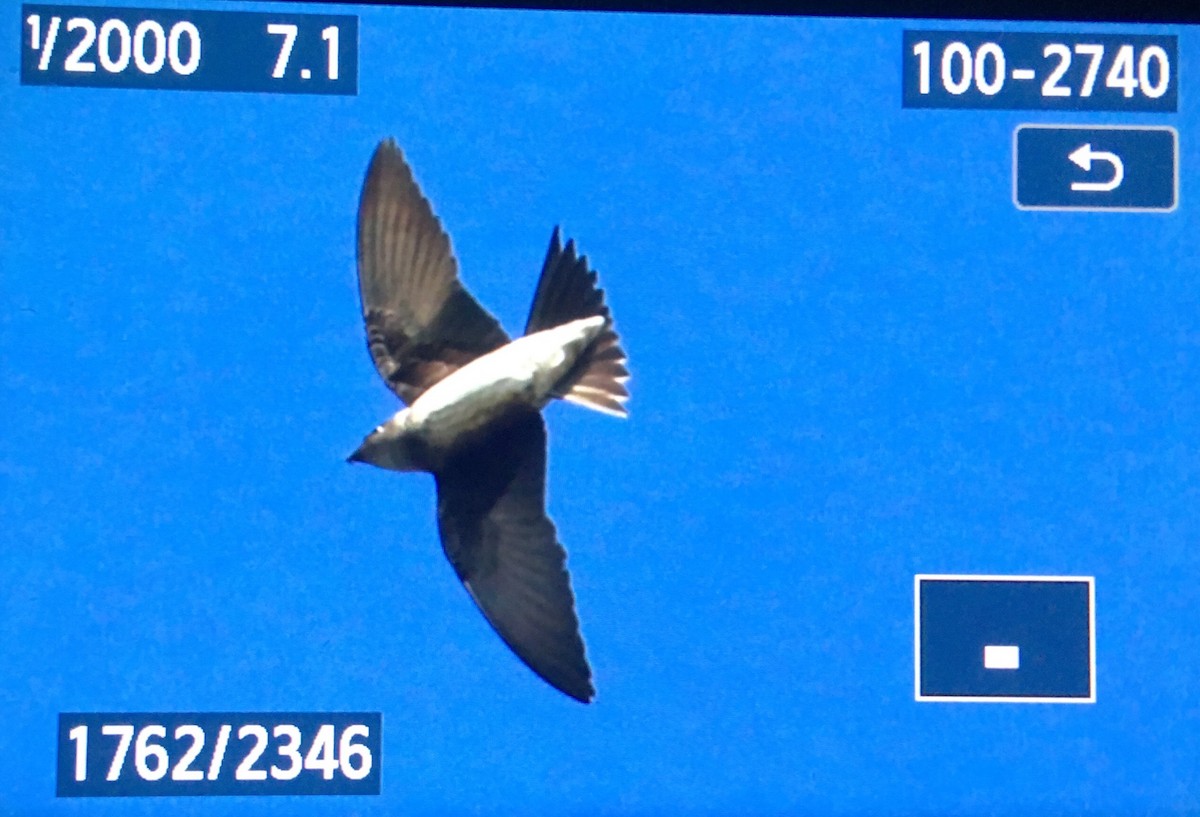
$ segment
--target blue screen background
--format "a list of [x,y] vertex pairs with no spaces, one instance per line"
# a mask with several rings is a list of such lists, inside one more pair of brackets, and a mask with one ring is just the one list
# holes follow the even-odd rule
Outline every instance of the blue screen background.
[[[362,8],[357,98],[41,88],[18,86],[17,24],[1,28],[4,103],[0,111],[0,501],[0,811],[17,814],[188,814],[683,813],[942,814],[1183,813],[1197,808],[1200,526],[1200,291],[1196,278],[1195,115],[1185,85],[1178,115],[902,110],[899,21]],[[623,422],[561,403],[550,407],[549,509],[566,547],[599,699],[585,708],[554,692],[519,664],[476,612],[441,553],[431,479],[345,464],[364,434],[399,408],[366,354],[353,262],[356,201],[372,149],[394,135],[450,234],[468,289],[514,333],[522,326],[552,226],[560,223],[597,267],[631,362],[631,419]],[[59,711],[382,711],[383,794],[367,798],[54,800],[55,738]],[[913,700],[913,575],[919,573],[1095,575],[1098,701],[1086,705],[925,703]],[[1019,212],[1012,203],[1012,130],[1023,122],[1173,125],[1180,129],[1181,207],[1169,215]],[[1179,35],[1180,75],[1188,82],[1200,54],[1195,30]]]

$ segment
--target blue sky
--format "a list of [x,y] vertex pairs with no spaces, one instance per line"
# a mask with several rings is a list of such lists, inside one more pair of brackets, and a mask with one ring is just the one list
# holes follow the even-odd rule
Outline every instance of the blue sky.
[[[24,814],[156,814],[158,800],[55,801],[55,719],[60,711],[381,710],[384,718],[383,795],[372,799],[174,800],[173,813],[849,813],[1160,813],[1182,808],[1200,785],[1194,694],[1200,481],[1200,288],[1195,279],[1194,108],[1131,119],[1181,130],[1182,206],[1171,215],[1022,213],[1011,204],[1011,133],[1020,122],[1129,123],[1117,115],[901,110],[898,22],[373,9],[360,11],[360,94],[349,98],[18,87],[14,25],[8,28],[0,165],[0,485],[0,583],[9,589],[0,611],[0,760],[7,807]],[[395,136],[452,237],[467,286],[513,333],[522,326],[551,227],[560,223],[598,269],[633,369],[631,419],[622,422],[568,405],[550,406],[549,508],[566,548],[599,699],[583,708],[538,682],[496,639],[458,584],[437,543],[432,479],[346,465],[346,454],[399,404],[378,380],[365,350],[354,272],[354,219],[363,172],[376,142]],[[912,700],[914,573],[1073,574],[1097,577],[1098,703],[1084,706],[926,704]],[[1195,31],[1180,37],[1181,75],[1197,58]]]

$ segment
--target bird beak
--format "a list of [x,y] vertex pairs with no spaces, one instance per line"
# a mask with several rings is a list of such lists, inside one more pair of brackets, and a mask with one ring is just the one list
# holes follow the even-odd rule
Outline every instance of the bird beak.
[[365,459],[362,454],[362,448],[361,446],[347,457],[346,462],[350,463],[361,462],[365,462]]

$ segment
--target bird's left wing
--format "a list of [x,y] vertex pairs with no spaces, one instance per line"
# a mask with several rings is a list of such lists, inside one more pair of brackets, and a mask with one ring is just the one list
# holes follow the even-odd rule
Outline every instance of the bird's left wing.
[[476,604],[501,638],[526,665],[554,687],[585,704],[595,695],[565,563],[566,554],[545,511],[546,433],[540,413],[528,410],[490,430],[484,438],[451,457],[446,466],[435,474],[438,492],[438,524],[445,552]]
[[426,389],[475,358],[506,344],[509,339],[497,321],[462,287],[448,238],[427,199],[423,196],[404,157],[391,139],[381,142],[371,160],[362,189],[358,218],[358,268],[361,300],[371,357],[384,381],[409,405]]

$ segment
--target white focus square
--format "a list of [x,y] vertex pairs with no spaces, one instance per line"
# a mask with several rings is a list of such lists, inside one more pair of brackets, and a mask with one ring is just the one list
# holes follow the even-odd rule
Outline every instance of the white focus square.
[[984,647],[983,661],[985,669],[1003,669],[1012,670],[1019,669],[1020,663],[1019,646],[999,645],[988,645]]

